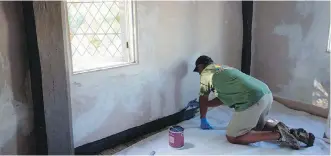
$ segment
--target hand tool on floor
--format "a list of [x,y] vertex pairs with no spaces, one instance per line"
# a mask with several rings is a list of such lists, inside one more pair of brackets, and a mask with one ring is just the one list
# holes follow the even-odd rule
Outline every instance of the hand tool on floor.
[[198,103],[197,99],[196,99],[189,101],[189,102],[185,108],[182,109],[185,110],[189,108],[190,107],[194,108],[198,108],[199,106],[199,101]]

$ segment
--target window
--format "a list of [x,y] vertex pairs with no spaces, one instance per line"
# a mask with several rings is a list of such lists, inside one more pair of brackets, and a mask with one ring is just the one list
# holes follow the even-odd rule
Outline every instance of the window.
[[136,58],[135,41],[135,18],[134,2],[127,0],[122,0],[110,1],[106,0],[100,1],[79,1],[67,1],[67,11],[68,19],[69,35],[71,54],[72,69],[74,73],[78,73],[83,72],[104,69],[133,64],[137,62]]

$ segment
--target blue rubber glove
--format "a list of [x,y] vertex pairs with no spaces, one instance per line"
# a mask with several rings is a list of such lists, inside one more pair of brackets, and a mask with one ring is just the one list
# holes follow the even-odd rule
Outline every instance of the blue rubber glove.
[[201,123],[200,128],[205,130],[212,129],[213,129],[208,122],[206,118],[201,118]]

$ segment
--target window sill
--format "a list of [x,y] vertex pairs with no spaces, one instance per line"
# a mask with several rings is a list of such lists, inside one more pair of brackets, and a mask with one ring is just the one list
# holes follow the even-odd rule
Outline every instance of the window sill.
[[92,69],[88,69],[74,72],[71,73],[74,75],[76,75],[88,73],[101,71],[113,69],[118,68],[129,66],[139,64],[136,62],[129,62],[127,63],[123,63],[109,66],[97,68]]

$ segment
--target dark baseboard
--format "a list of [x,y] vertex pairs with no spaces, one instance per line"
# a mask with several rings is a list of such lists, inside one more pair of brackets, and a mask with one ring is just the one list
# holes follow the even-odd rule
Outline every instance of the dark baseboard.
[[102,139],[80,146],[75,148],[75,154],[80,155],[91,155],[98,154],[107,149],[109,149],[121,144],[123,144],[132,141],[132,140],[144,135],[160,130],[169,126],[174,125],[178,123],[183,121],[188,120],[194,117],[198,110],[198,108],[194,108],[196,109],[184,110],[183,110],[179,112],[172,115],[167,116],[139,126],[132,128]]

